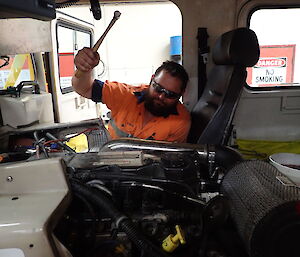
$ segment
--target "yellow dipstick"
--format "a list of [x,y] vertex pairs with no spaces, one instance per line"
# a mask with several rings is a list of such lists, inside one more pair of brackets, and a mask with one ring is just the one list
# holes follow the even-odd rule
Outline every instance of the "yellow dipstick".
[[116,246],[115,251],[115,253],[124,253],[126,249],[125,248],[123,244],[119,244],[121,245]]
[[187,243],[186,242],[184,236],[184,234],[182,230],[179,225],[177,225],[175,226],[177,234],[175,236],[172,234],[171,234],[165,239],[164,240],[162,244],[163,249],[167,252],[172,252],[178,247],[180,243],[183,244]]

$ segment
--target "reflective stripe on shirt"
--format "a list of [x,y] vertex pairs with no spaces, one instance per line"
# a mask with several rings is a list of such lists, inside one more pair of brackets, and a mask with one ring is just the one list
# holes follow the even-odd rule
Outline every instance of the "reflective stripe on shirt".
[[127,133],[118,128],[113,118],[111,118],[109,122],[111,126],[114,130],[117,136],[120,137],[127,137],[131,138],[134,136],[132,135]]

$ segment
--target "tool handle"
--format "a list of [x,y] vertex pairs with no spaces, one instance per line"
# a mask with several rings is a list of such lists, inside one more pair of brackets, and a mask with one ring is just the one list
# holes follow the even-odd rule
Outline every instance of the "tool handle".
[[[102,35],[97,41],[93,47],[92,48],[93,52],[97,52],[104,39],[109,31],[116,21],[118,19],[113,18],[103,34]],[[78,79],[79,78],[83,75],[83,72],[80,70],[76,70],[75,75]]]
[[[93,47],[93,49],[92,47],[93,52],[97,52],[104,39],[114,24],[119,18],[121,14],[119,11],[115,11],[114,13],[114,17],[113,18],[110,22],[108,26],[102,35],[97,41]],[[78,78],[82,77],[83,73],[82,71],[78,70],[76,70],[75,75]]]
[[117,20],[116,18],[113,18],[109,24],[105,31],[95,44],[92,49],[94,51],[92,52],[97,52],[104,39],[109,31]]

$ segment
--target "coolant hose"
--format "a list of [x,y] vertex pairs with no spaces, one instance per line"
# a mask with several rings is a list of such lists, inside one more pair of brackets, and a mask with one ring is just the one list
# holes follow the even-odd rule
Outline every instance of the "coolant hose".
[[237,163],[242,161],[243,159],[240,153],[236,150],[230,147],[220,145],[216,145],[218,146],[215,146],[215,162],[219,165],[227,169],[230,168]]
[[88,199],[99,208],[103,209],[116,223],[117,227],[124,231],[127,235],[130,240],[134,243],[137,248],[143,252],[146,256],[157,257],[168,257],[168,255],[162,251],[151,242],[142,235],[137,229],[131,220],[122,213],[116,208],[111,200],[99,191],[95,191],[95,189],[81,183],[76,180],[72,179],[70,181],[73,192],[82,195]]

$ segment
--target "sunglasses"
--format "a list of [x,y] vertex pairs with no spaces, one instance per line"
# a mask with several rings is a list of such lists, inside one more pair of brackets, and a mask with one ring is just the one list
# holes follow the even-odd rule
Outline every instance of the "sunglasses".
[[164,93],[166,98],[173,99],[179,99],[181,96],[181,94],[178,94],[174,92],[168,90],[162,87],[161,85],[154,81],[154,79],[153,79],[150,84],[151,84],[151,85],[157,93],[161,94]]

